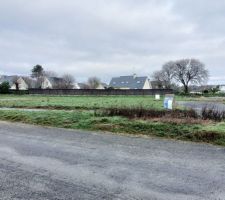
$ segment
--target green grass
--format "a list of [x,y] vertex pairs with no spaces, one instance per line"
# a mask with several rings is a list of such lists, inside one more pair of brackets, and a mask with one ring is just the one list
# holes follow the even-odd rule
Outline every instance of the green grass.
[[32,124],[65,128],[78,129],[100,131],[108,131],[116,133],[124,133],[137,135],[141,134],[142,135],[162,137],[167,138],[171,138],[181,140],[185,140],[199,142],[204,142],[221,145],[225,145],[225,124],[224,122],[216,124],[203,125],[199,124],[180,124],[168,123],[130,119],[125,118],[121,117],[113,117],[95,116],[94,111],[42,111],[38,112],[18,111],[0,111],[0,120],[4,120],[16,122],[22,122]]
[[13,95],[0,95],[0,107],[23,108],[36,108],[59,109],[65,109],[69,110],[74,109],[87,109],[85,110],[96,109],[114,107],[139,107],[141,106],[145,108],[163,109],[163,101],[155,101],[153,96],[99,96],[101,97],[93,96],[39,96],[23,95],[19,96]]
[[[52,109],[47,111],[32,111],[34,112],[10,110],[12,111],[0,110],[0,120],[14,121],[47,126],[76,129],[108,131],[118,133],[125,133],[137,135],[139,134],[144,135],[170,138],[200,142],[206,142],[214,144],[225,145],[225,122],[218,123],[200,124],[197,121],[191,124],[185,123],[181,124],[173,122],[158,122],[147,120],[127,119],[129,118],[114,116],[116,117],[96,116],[93,110],[116,107],[121,108],[127,107],[132,108],[142,108],[159,110],[163,109],[163,98],[159,101],[155,101],[153,96],[71,96],[56,96],[14,95],[0,95],[0,107],[17,108],[37,108]],[[176,100],[181,101],[197,101],[201,98],[193,97],[176,96]]]

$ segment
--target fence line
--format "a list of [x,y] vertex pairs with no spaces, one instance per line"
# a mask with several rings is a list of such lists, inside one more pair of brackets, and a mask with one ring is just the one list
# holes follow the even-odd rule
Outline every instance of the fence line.
[[126,96],[127,95],[142,96],[159,94],[162,95],[174,93],[174,91],[170,89],[150,89],[146,90],[138,89],[128,89],[124,90],[116,89],[107,89],[103,90],[93,89],[29,89],[28,92],[28,94],[37,95],[68,95],[83,96],[85,95],[90,96],[88,95],[99,96],[124,95]]

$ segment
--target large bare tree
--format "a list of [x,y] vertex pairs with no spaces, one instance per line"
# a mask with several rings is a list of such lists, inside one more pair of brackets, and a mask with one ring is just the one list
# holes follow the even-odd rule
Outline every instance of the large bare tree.
[[208,71],[203,63],[196,59],[180,59],[182,60],[172,61],[168,62],[163,65],[162,69],[153,73],[152,78],[156,81],[157,81],[159,86],[167,88],[171,88],[177,83],[182,84],[184,88],[184,92],[187,93],[189,92],[189,85],[191,84],[195,84],[199,85],[206,82],[208,79],[209,75]]
[[207,82],[209,75],[208,71],[203,63],[196,59],[181,59],[183,60],[178,60],[173,63],[172,61],[171,64],[172,66],[173,64],[174,75],[174,79],[183,85],[184,89],[184,92],[187,93],[189,92],[189,85],[192,84],[201,84]]

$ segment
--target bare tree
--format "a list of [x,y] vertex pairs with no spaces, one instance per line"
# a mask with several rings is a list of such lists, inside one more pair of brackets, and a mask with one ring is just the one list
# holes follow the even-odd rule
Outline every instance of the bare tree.
[[29,77],[23,77],[23,79],[28,86],[28,88],[35,88],[36,86],[36,79],[33,79]]
[[161,69],[160,71],[156,71],[152,74],[152,78],[156,83],[158,88],[163,88],[163,81],[162,76],[163,78],[162,71]]
[[36,78],[35,85],[34,87],[37,88],[42,88],[42,86],[44,82],[45,78],[43,76],[41,77]]
[[44,76],[49,77],[57,77],[58,76],[56,72],[52,71],[44,71],[43,74]]
[[172,87],[173,83],[174,73],[174,69],[175,67],[173,62],[171,61],[169,62],[168,62],[163,65],[161,73],[162,77],[163,83],[166,89],[170,89]]
[[90,89],[97,89],[101,82],[99,78],[95,77],[90,77],[87,82],[88,85]]
[[90,89],[90,86],[88,84],[84,83],[80,83],[80,85],[79,83],[80,89]]
[[15,84],[16,91],[17,90],[19,90],[19,82],[18,81],[19,77],[17,75],[15,76],[14,76],[12,80],[13,84]]
[[187,93],[189,92],[189,84],[201,84],[207,81],[209,76],[208,70],[205,69],[205,65],[203,63],[196,59],[181,59],[183,60],[178,60],[174,62],[174,79],[183,85],[184,89],[184,92]]
[[67,89],[73,89],[75,81],[75,79],[72,75],[68,74],[65,74],[62,76],[64,88]]
[[169,89],[171,88],[173,84],[174,72],[174,62],[167,62],[167,63],[163,65],[162,69],[158,71],[155,71],[152,76],[152,79],[153,77],[154,81],[156,81],[159,88],[164,88]]

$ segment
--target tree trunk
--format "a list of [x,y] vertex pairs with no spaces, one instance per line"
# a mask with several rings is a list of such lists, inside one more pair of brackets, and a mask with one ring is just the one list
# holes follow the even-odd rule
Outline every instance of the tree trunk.
[[17,92],[19,89],[19,83],[15,82],[17,83],[15,83],[16,87]]
[[188,85],[184,85],[184,91],[186,95],[187,93],[188,95],[189,91]]

